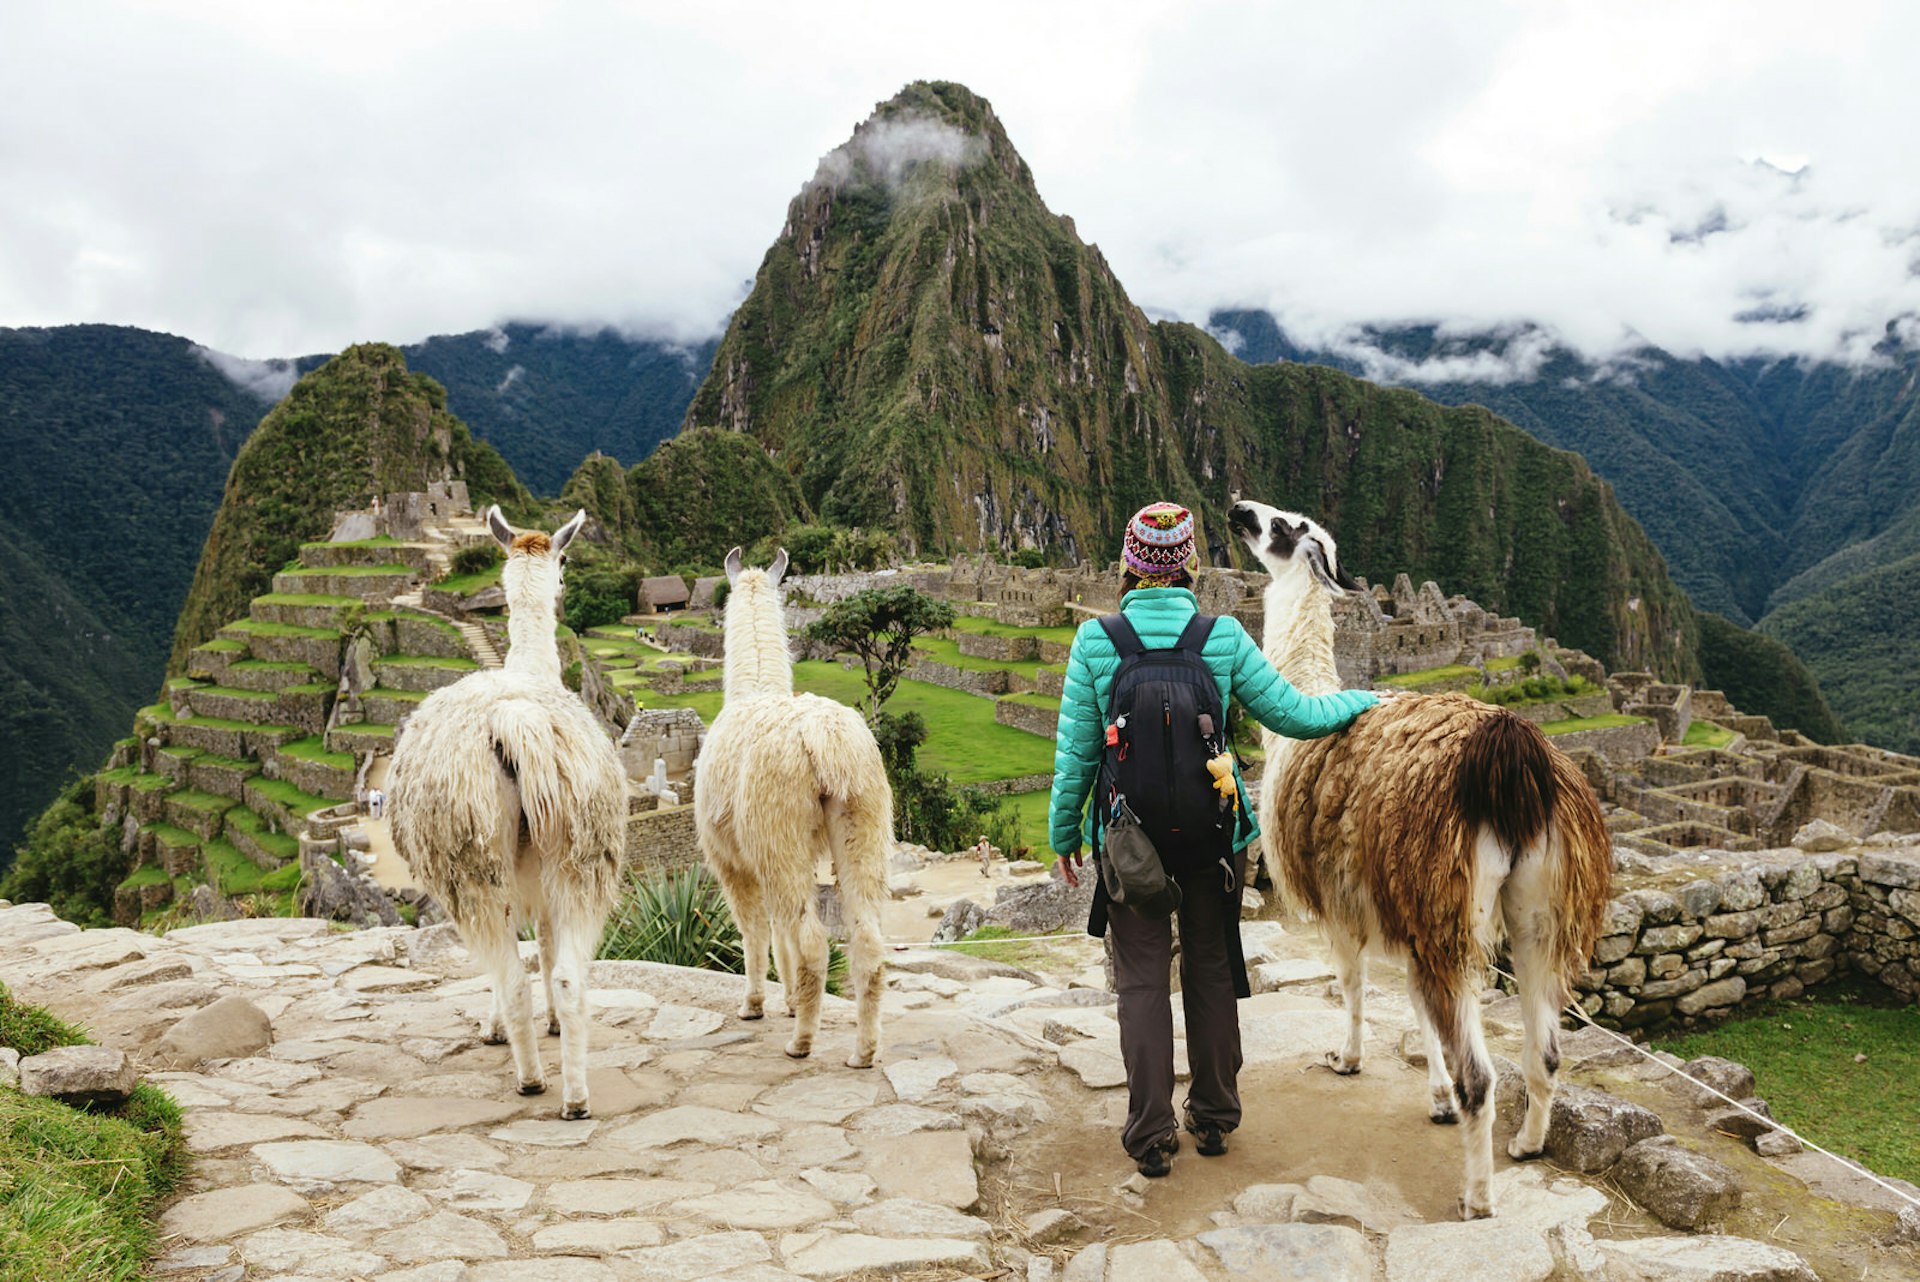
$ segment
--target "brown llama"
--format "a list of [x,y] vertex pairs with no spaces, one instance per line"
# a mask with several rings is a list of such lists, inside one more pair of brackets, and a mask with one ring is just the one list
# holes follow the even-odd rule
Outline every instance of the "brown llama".
[[[1468,1219],[1491,1215],[1493,1069],[1484,1042],[1478,997],[1502,934],[1508,941],[1522,1006],[1527,1113],[1507,1152],[1520,1161],[1541,1155],[1557,1080],[1559,1012],[1598,938],[1609,894],[1612,844],[1585,776],[1532,723],[1502,708],[1459,694],[1395,697],[1338,735],[1306,742],[1269,735],[1260,812],[1270,874],[1289,900],[1322,921],[1350,1022],[1346,1044],[1326,1057],[1337,1073],[1359,1072],[1366,949],[1371,945],[1405,960],[1429,1061],[1430,1117],[1437,1123],[1464,1121],[1465,1183],[1459,1210]],[[1341,688],[1333,658],[1332,595],[1359,587],[1340,567],[1334,539],[1312,519],[1244,500],[1230,509],[1229,524],[1273,578],[1265,596],[1265,653],[1305,695]]]

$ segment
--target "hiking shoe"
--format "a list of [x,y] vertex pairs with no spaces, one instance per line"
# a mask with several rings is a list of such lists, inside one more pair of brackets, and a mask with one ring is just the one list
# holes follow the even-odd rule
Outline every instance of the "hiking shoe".
[[1196,1124],[1189,1121],[1188,1128],[1196,1137],[1196,1150],[1200,1155],[1210,1157],[1224,1155],[1227,1151],[1227,1145],[1222,1128],[1216,1124],[1208,1123]]
[[1136,1161],[1140,1173],[1148,1178],[1160,1178],[1169,1174],[1171,1169],[1171,1157],[1179,1148],[1179,1134],[1176,1130],[1157,1143]]

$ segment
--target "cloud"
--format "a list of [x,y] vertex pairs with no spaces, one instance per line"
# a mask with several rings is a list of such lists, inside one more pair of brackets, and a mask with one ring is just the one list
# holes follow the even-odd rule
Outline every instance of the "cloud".
[[[1071,215],[1144,308],[1197,320],[1227,305],[1270,309],[1297,342],[1328,347],[1384,325],[1443,324],[1453,333],[1548,334],[1600,362],[1651,344],[1682,354],[1766,353],[1867,361],[1888,331],[1920,316],[1920,167],[1904,164],[1887,131],[1920,116],[1920,81],[1905,65],[1920,40],[1920,7],[1834,0],[1816,22],[1785,0],[1547,6],[1479,0],[1253,7],[1212,0],[977,4],[931,42],[920,12],[840,0],[793,6],[470,3],[345,8],[319,0],[101,0],[88,6],[14,4],[0,18],[0,324],[125,323],[186,334],[216,350],[261,358],[474,330],[511,319],[638,332],[692,346],[724,323],[809,176],[866,173],[898,184],[920,163],[968,164],[978,141],[926,118],[855,127],[908,79],[944,76],[988,96],[1054,212]],[[1523,367],[1533,347],[1502,340],[1465,367],[1495,376]]]
[[[525,370],[522,365],[514,364],[506,373],[495,389],[496,395],[503,395],[525,375]],[[493,348],[496,352],[504,350],[504,342],[499,348]]]
[[941,120],[917,115],[907,115],[864,122],[849,141],[823,155],[810,184],[838,188],[855,179],[879,183],[891,189],[898,189],[913,166],[931,162],[951,168],[967,167],[986,156],[985,141]]
[[189,350],[236,386],[269,403],[277,402],[289,392],[300,375],[294,360],[284,358],[254,359],[230,355],[196,344]]

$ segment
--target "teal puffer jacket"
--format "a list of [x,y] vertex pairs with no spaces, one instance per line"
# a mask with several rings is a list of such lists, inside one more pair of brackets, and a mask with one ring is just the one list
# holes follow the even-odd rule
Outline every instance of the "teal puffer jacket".
[[[1081,624],[1072,643],[1061,702],[1050,810],[1050,845],[1059,854],[1075,853],[1091,837],[1090,817],[1082,819],[1086,801],[1100,767],[1111,682],[1119,666],[1118,655],[1097,619]],[[1224,615],[1215,623],[1202,653],[1218,684],[1223,706],[1235,698],[1265,727],[1293,739],[1317,738],[1339,731],[1379,700],[1371,691],[1347,690],[1317,697],[1304,696],[1276,672],[1238,620]],[[1185,588],[1141,588],[1125,595],[1123,610],[1147,650],[1172,648],[1198,607],[1193,594]],[[1260,831],[1236,768],[1241,804],[1233,849],[1242,849]]]

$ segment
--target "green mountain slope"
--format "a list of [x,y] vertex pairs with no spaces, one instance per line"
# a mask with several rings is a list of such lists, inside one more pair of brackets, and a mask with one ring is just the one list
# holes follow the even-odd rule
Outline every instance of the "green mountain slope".
[[1124,519],[1145,500],[1168,496],[1198,507],[1218,556],[1228,556],[1223,513],[1234,491],[1314,511],[1341,537],[1345,561],[1370,577],[1411,570],[1527,618],[1614,665],[1696,675],[1694,614],[1652,545],[1580,458],[1548,448],[1493,415],[1367,384],[1331,369],[1245,365],[1194,326],[1149,323],[1072,221],[1049,212],[990,105],[956,84],[918,82],[878,108],[790,204],[785,223],[720,345],[685,423],[748,434],[793,478],[812,513],[832,523],[888,527],[921,552],[1037,546],[1057,561],[1113,557]]
[[1920,639],[1920,553],[1837,581],[1777,608],[1762,621],[1760,628],[1806,658],[1836,711],[1854,734],[1876,744],[1907,752],[1920,751]]
[[513,322],[490,330],[434,337],[404,349],[409,368],[437,379],[446,389],[449,409],[467,423],[475,435],[495,445],[525,483],[539,495],[557,494],[581,459],[597,449],[623,459],[641,459],[674,434],[697,385],[710,366],[713,342],[682,347],[654,340],[628,338],[613,330],[581,331]]
[[386,344],[360,344],[303,377],[257,427],[236,458],[174,632],[169,671],[180,671],[189,650],[212,637],[219,626],[243,613],[250,599],[267,591],[273,573],[295,556],[301,541],[325,538],[336,510],[365,506],[372,495],[424,489],[429,482],[464,478],[476,505],[495,501],[520,507],[531,499],[492,446],[474,440],[464,424],[447,412],[445,391],[428,376],[410,373],[400,350]]

